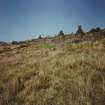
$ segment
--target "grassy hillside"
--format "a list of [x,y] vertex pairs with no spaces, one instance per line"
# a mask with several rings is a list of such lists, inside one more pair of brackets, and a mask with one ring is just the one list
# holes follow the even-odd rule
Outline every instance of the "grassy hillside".
[[64,46],[60,46],[42,43],[35,42],[33,41],[28,43],[24,46],[13,48],[1,49],[0,52],[0,105],[105,105],[105,39],[104,39],[97,41],[93,42],[89,41],[85,42],[82,42],[78,44],[72,44]]

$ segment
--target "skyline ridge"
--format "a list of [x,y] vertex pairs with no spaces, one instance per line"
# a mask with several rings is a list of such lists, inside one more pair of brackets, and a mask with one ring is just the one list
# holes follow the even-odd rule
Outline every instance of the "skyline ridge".
[[84,30],[88,31],[89,29],[93,27],[97,27],[104,28],[105,26],[105,20],[104,22],[105,16],[105,0],[77,0],[52,0],[54,1],[48,0],[43,1],[41,0],[8,0],[0,0],[0,40],[7,41],[18,40],[24,40],[29,39],[34,37],[38,37],[40,34],[45,36],[46,35],[52,35],[56,34],[61,30],[62,30],[66,33],[68,33],[75,32],[76,30],[77,25],[81,24],[84,28]]

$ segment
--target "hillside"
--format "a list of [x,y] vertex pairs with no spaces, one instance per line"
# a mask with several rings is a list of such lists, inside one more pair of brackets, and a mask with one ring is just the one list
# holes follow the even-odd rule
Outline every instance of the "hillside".
[[84,41],[80,43],[76,44],[69,44],[61,46],[57,45],[59,44],[54,44],[34,41],[34,40],[23,44],[17,45],[9,45],[8,47],[4,47],[0,49],[0,105],[105,105],[105,39],[103,38],[104,39],[93,41]]

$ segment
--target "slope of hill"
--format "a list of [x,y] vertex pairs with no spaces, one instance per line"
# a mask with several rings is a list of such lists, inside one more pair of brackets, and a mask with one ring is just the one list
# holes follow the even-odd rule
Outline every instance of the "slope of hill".
[[93,42],[91,41],[86,41],[76,44],[70,44],[63,46],[54,45],[46,43],[42,43],[33,41],[31,41],[20,46],[12,45],[8,46],[8,48],[2,48],[0,51],[0,105],[105,105],[105,39],[101,39]]

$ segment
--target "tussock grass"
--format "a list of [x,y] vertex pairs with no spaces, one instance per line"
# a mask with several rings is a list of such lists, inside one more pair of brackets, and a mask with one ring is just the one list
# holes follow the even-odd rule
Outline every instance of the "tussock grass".
[[53,49],[56,48],[56,45],[52,44],[49,44],[47,43],[40,46],[43,48]]
[[[103,40],[99,40],[94,42],[82,42],[78,44],[72,44],[60,47],[59,46],[45,45],[39,43],[35,44],[32,42],[29,43],[28,47],[24,47],[21,49],[17,49],[9,51],[9,53],[3,52],[5,53],[0,53],[0,105],[104,105],[105,103],[105,47],[104,38]],[[56,50],[51,50],[52,48],[56,48]],[[40,47],[43,46],[45,47]]]

